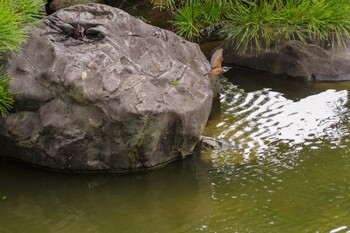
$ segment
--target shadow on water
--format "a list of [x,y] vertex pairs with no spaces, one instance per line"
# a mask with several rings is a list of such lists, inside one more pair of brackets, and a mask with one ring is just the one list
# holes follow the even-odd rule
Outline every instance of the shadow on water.
[[8,162],[0,162],[0,196],[5,199],[0,201],[1,210],[0,215],[0,232],[169,232],[168,229],[180,229],[196,219],[199,213],[204,214],[210,210],[210,186],[206,173],[206,164],[199,161],[197,156],[181,161],[177,161],[163,169],[147,172],[122,175],[104,175],[72,174],[55,173]]

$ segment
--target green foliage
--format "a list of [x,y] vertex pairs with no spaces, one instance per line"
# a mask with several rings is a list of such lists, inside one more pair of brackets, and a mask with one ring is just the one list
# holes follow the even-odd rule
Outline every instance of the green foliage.
[[13,99],[11,95],[9,93],[9,80],[10,80],[8,76],[4,75],[2,70],[0,67],[0,112],[2,116],[5,116],[9,109],[11,109],[11,107],[13,103]]
[[223,9],[228,5],[228,1],[224,0],[188,0],[175,10],[173,23],[176,31],[179,35],[191,40],[197,39],[201,37],[201,29],[209,27],[213,27],[215,23],[223,23]]
[[[0,59],[4,52],[14,53],[27,38],[28,29],[26,25],[33,26],[37,25],[38,21],[45,13],[41,11],[44,7],[45,2],[42,0],[0,0]],[[2,68],[0,66],[0,112],[3,116],[11,107],[13,100],[8,91],[9,76],[5,75]]]
[[44,6],[44,0],[0,0],[0,56],[6,51],[12,52],[19,48],[21,44],[25,41],[28,29],[24,26],[27,25],[34,26],[43,15],[42,10]]
[[199,1],[194,0],[190,0],[185,3],[181,8],[177,9],[177,10],[174,16],[174,21],[173,23],[178,34],[179,35],[187,38],[191,40],[195,38],[200,36],[201,20],[201,8],[200,4],[198,4]]
[[21,19],[20,15],[15,12],[9,5],[4,5],[4,2],[0,1],[0,57],[3,52],[8,51],[13,51],[19,47],[22,42],[24,42],[25,30],[21,25]]
[[41,0],[4,0],[2,1],[7,1],[12,3],[12,4],[16,5],[16,12],[21,15],[21,21],[25,24],[32,26],[37,26],[40,18],[41,19],[45,14],[45,10],[44,12],[45,6],[45,1]]
[[268,1],[264,0],[255,1],[239,0],[235,0],[225,14],[226,21],[220,33],[221,37],[227,40],[239,51],[243,53],[248,49],[259,51],[270,48],[271,44],[278,45],[281,41],[290,40],[310,41],[313,43],[321,45],[330,43],[333,47],[335,44],[344,45],[344,38],[350,36],[350,16],[348,13],[350,9],[350,0],[272,0]]
[[225,8],[229,6],[227,1],[212,1],[206,0],[203,5],[202,3],[201,5],[204,18],[203,21],[209,26],[213,23],[221,23],[222,21],[222,13]]
[[243,53],[250,49],[259,52],[272,46],[278,47],[281,41],[290,40],[298,40],[306,42],[311,42],[322,46],[327,44],[345,46],[344,39],[350,36],[350,0],[185,0],[181,1],[169,0],[151,0],[153,3],[161,1],[163,7],[171,6],[173,10],[173,23],[176,31],[179,35],[191,40],[197,39],[201,37],[201,30],[205,28],[211,28],[215,24],[220,24],[222,27],[219,32],[220,37],[232,44],[235,49]]
[[176,4],[175,0],[150,0],[151,3],[156,7],[160,8],[161,10],[164,9],[169,9],[173,10],[174,9]]

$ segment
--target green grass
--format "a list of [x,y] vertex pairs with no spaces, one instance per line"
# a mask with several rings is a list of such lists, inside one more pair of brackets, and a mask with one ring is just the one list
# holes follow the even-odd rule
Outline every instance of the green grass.
[[229,1],[225,0],[187,0],[182,3],[179,7],[175,9],[173,16],[173,23],[175,30],[177,34],[186,38],[190,40],[196,40],[201,38],[201,29],[211,27],[215,24],[223,22],[223,16],[222,12],[229,3]]
[[9,93],[9,82],[10,78],[6,75],[3,74],[3,71],[0,67],[0,112],[2,116],[5,116],[7,114],[8,110],[10,110],[14,101],[13,100],[12,96]]
[[243,53],[249,49],[259,52],[263,49],[268,49],[273,43],[278,49],[278,44],[282,41],[299,40],[304,42],[309,41],[315,44],[324,45],[328,44],[334,45],[345,46],[344,38],[349,37],[350,33],[350,0],[287,0],[255,1],[235,0],[228,10],[224,13],[226,18],[225,23],[220,33],[221,37],[233,45],[236,50]]
[[345,38],[350,37],[350,0],[185,0],[180,2],[172,0],[162,0],[164,6],[166,1],[171,1],[173,10],[173,22],[175,30],[179,35],[191,40],[196,40],[201,38],[201,29],[211,27],[215,24],[223,25],[218,35],[225,41],[233,46],[239,52],[244,53],[248,50],[259,52],[270,48],[273,46],[278,49],[278,45],[283,41],[297,40],[317,44],[321,46],[330,44],[332,46],[345,46]]
[[174,0],[150,0],[151,3],[156,7],[160,8],[161,10],[164,9],[169,9],[173,10],[174,9],[176,5],[176,1]]
[[176,30],[177,34],[183,37],[187,38],[191,40],[200,36],[200,28],[202,27],[201,23],[202,23],[201,17],[202,17],[201,5],[199,4],[199,0],[188,0],[182,7],[178,9],[177,10],[174,16],[174,19],[173,24]]
[[0,55],[4,53],[6,51],[13,51],[17,49],[18,49],[19,45],[25,41],[25,32],[26,32],[25,28],[20,25],[22,25],[21,16],[14,11],[11,7],[12,6],[4,4],[4,2],[0,0]]
[[[20,48],[21,44],[25,42],[27,38],[28,28],[27,26],[35,26],[39,23],[39,19],[43,17],[44,13],[43,11],[45,2],[42,0],[0,0],[0,59],[4,53],[14,53]],[[0,67],[0,114],[5,115],[7,114],[13,103],[13,100],[8,90],[9,80],[10,79],[3,71],[2,67]]]

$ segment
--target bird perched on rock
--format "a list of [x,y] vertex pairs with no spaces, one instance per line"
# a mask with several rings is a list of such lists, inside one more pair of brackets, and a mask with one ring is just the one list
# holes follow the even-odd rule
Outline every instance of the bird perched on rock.
[[221,67],[221,66],[223,59],[222,55],[223,49],[221,48],[219,49],[217,49],[213,54],[210,61],[211,65],[211,68],[205,75],[209,74],[211,76],[215,76],[226,72],[233,67],[229,67],[225,66]]

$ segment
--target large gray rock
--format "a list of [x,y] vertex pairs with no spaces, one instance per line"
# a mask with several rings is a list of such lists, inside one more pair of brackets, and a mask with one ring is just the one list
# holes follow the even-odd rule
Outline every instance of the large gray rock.
[[226,49],[224,52],[224,62],[231,63],[246,68],[270,73],[278,75],[284,75],[301,79],[308,81],[339,81],[350,80],[350,59],[348,54],[333,51],[329,51],[315,45],[306,44],[298,41],[291,42],[286,42],[282,44],[279,51],[272,49],[270,51],[262,53],[258,55],[254,52],[249,52],[244,55],[239,55],[232,49]]
[[[171,32],[148,25],[119,9],[97,4],[79,5],[61,10],[45,19],[42,27],[37,30],[31,29],[29,41],[17,56],[6,58],[5,70],[14,77],[10,84],[10,91],[14,95],[16,104],[15,111],[6,118],[0,120],[0,137],[1,155],[48,168],[77,171],[121,171],[142,169],[156,167],[191,154],[200,136],[210,114],[213,98],[219,91],[218,78],[202,76],[210,66],[198,45],[184,40]],[[84,28],[83,33],[77,33],[77,28]]]

